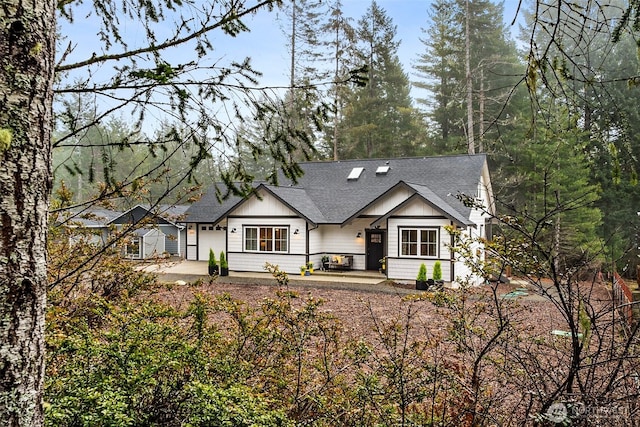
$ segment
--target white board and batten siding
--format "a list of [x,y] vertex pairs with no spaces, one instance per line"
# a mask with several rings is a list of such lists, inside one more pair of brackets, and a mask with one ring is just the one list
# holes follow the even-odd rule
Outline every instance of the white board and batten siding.
[[[392,259],[387,262],[388,278],[403,281],[414,281],[417,276],[419,268],[421,263],[424,263],[427,269],[427,277],[428,279],[432,278],[434,264],[438,259],[422,259],[400,258],[398,259]],[[441,259],[442,277],[444,281],[449,282],[451,275],[451,261],[449,260]],[[458,266],[456,266],[456,273],[458,273]]]
[[381,216],[385,215],[413,195],[414,194],[405,188],[397,188],[392,192],[386,194],[366,209],[362,214],[365,216]]
[[480,239],[492,237],[487,235],[486,221],[490,219],[491,215],[494,211],[493,201],[490,196],[491,192],[489,191],[491,185],[487,170],[481,177],[477,187],[476,201],[483,205],[486,209],[472,209],[470,215],[470,220],[477,225],[469,228],[463,232],[463,239],[471,239],[471,252],[477,259],[463,261],[461,258],[456,265],[456,278],[459,283],[469,283],[473,285],[479,285],[483,283],[484,279],[474,274],[471,269],[467,264],[469,262],[482,262],[484,258],[485,246],[481,243]]
[[267,262],[271,264],[278,265],[279,269],[291,275],[295,275],[300,274],[300,266],[305,265],[306,259],[306,255],[277,254],[275,253],[230,253],[229,260],[229,269],[233,271],[244,272],[266,272],[264,267]]
[[315,268],[320,268],[325,249],[323,233],[324,226],[320,226],[309,230],[309,261],[313,263]]
[[[307,247],[306,234],[306,221],[298,217],[297,214],[268,193],[262,193],[262,200],[252,198],[241,205],[228,217],[228,251],[229,269],[235,271],[245,271],[264,272],[264,266],[267,262],[278,265],[281,270],[291,274],[299,274],[299,266],[306,264],[306,251]],[[244,228],[248,226],[272,226],[288,228],[289,236],[289,246],[287,253],[257,252],[248,252],[244,250]]]
[[[365,230],[371,222],[371,219],[356,219],[349,224],[344,226],[336,225],[321,225],[318,229],[320,233],[319,237],[322,243],[318,246],[325,250],[328,255],[353,255],[354,266],[353,270],[363,270],[366,268],[365,249]],[[313,259],[314,265],[319,265],[323,251]],[[359,232],[361,237],[356,237]]]
[[[388,220],[387,239],[389,260],[387,264],[388,278],[403,280],[415,280],[421,263],[425,262],[428,272],[427,277],[431,278],[434,263],[439,260],[442,267],[443,279],[449,282],[451,275],[451,268],[450,263],[451,255],[449,247],[451,241],[451,237],[444,227],[450,225],[451,221],[443,217],[441,212],[418,200],[416,200],[397,212]],[[400,232],[401,228],[437,228],[439,241],[438,250],[437,258],[402,257],[401,252]]]

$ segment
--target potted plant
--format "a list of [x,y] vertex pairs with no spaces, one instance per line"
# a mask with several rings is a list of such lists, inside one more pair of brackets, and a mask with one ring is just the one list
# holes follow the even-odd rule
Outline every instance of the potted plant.
[[221,250],[220,255],[220,276],[228,276],[228,263],[226,259],[225,252]]
[[380,259],[379,262],[381,266],[380,271],[380,273],[385,274],[386,274],[386,257],[384,257]]
[[215,254],[211,248],[209,252],[208,269],[208,273],[210,276],[218,274],[218,265],[215,258]]
[[418,274],[416,280],[416,289],[419,290],[428,290],[427,277],[427,270],[426,266],[423,262],[419,268]]
[[437,288],[442,288],[444,284],[444,282],[442,279],[442,273],[441,262],[437,260],[434,264],[433,271],[432,275],[434,283],[439,287]]
[[312,274],[313,272],[313,262],[308,262],[307,265],[307,272],[308,270],[309,274]]
[[305,276],[307,272],[307,267],[306,265],[302,265],[301,267],[300,265],[300,272],[301,276]]

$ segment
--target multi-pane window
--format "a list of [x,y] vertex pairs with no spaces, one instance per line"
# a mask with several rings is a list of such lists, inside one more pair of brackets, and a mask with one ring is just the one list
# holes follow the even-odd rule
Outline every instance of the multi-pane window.
[[252,228],[245,228],[245,251],[258,251],[258,228],[250,227]]
[[288,228],[273,228],[273,247],[275,252],[288,252]]
[[288,252],[288,228],[284,227],[244,227],[244,233],[245,251],[270,252]]
[[140,251],[140,245],[141,243],[139,238],[135,237],[136,238],[131,238],[128,243],[127,241],[126,248],[126,253],[129,257],[136,258],[141,258]]
[[401,233],[401,243],[402,249],[401,254],[404,256],[417,256],[418,239],[417,241],[418,230],[412,229],[403,229]]
[[437,229],[401,229],[401,256],[408,256],[433,257],[438,257],[438,233]]

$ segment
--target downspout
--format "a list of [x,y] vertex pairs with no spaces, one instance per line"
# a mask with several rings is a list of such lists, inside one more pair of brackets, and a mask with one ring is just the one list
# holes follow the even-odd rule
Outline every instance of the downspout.
[[309,236],[310,231],[309,226],[309,224],[306,220],[305,223],[305,264],[309,265],[308,264],[309,260],[309,251],[310,247]]
[[[450,242],[450,248],[451,246],[450,255],[450,259],[451,257],[450,264],[450,283],[453,283],[455,278],[455,258],[454,253],[455,235],[452,233],[450,236],[451,241]],[[454,224],[452,220],[450,224],[454,228]]]
[[[227,218],[226,220],[226,224],[223,229],[225,233],[225,251],[227,264],[227,268],[231,271],[231,266],[229,258],[228,242],[229,240],[229,223]],[[241,237],[241,246],[244,250],[244,243]]]

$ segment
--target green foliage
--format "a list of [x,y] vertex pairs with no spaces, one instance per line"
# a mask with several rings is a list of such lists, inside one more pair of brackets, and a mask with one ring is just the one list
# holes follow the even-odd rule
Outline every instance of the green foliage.
[[223,268],[228,268],[228,263],[226,259],[225,252],[221,250],[219,259],[220,261],[220,267]]
[[339,158],[372,158],[413,156],[420,152],[420,143],[426,131],[418,113],[413,107],[410,95],[410,82],[402,67],[397,54],[399,41],[395,40],[396,29],[386,11],[375,2],[370,5],[365,14],[358,22],[353,51],[353,63],[366,64],[367,82],[366,86],[354,88],[345,98],[344,116],[338,125],[341,133],[338,143]]
[[[123,426],[156,425],[223,426],[284,426],[291,425],[283,411],[274,410],[260,394],[246,386],[224,383],[211,369],[210,350],[217,342],[206,316],[209,306],[206,299],[197,298],[190,309],[183,313],[161,304],[142,302],[113,305],[99,299],[93,304],[99,308],[100,328],[88,319],[82,310],[67,310],[59,306],[50,308],[48,327],[48,372],[46,386],[46,426]],[[186,333],[185,322],[194,324],[196,333]]]
[[421,263],[417,276],[416,280],[419,281],[426,281],[427,279],[427,269],[425,263]]
[[138,79],[144,80],[148,79],[153,80],[160,83],[167,83],[177,75],[176,70],[169,64],[165,62],[159,62],[155,69],[149,69],[135,70],[130,73],[131,77]]
[[432,273],[433,279],[437,281],[442,280],[442,269],[441,262],[437,260],[434,264]]
[[276,280],[280,287],[287,287],[289,283],[289,278],[286,272],[280,270],[278,265],[271,264],[267,262],[264,267]]
[[189,405],[186,417],[181,425],[188,427],[245,427],[261,426],[268,427],[279,427],[294,426],[294,422],[287,418],[283,411],[275,411],[270,409],[267,402],[247,387],[240,385],[232,385],[227,388],[221,388],[213,384],[194,383],[189,385],[186,392]]
[[[514,103],[512,90],[520,92],[515,98],[526,99],[525,91],[515,87],[524,71],[516,47],[503,23],[504,4],[486,0],[467,2],[456,0],[436,0],[430,4],[428,25],[423,30],[425,37],[420,39],[424,46],[414,66],[419,81],[414,82],[415,87],[428,90],[430,95],[416,100],[426,108],[426,114],[433,125],[431,129],[432,144],[428,150],[434,154],[457,153],[466,150],[467,118],[465,90],[467,85],[466,78],[466,24],[469,23],[470,67],[473,78],[474,130],[485,146],[483,151],[490,152],[485,145],[493,144],[515,127],[523,124],[503,119],[517,113],[525,105],[519,101]],[[499,121],[500,127],[494,126]]]
[[212,248],[209,251],[208,266],[210,267],[214,267],[218,265],[216,261],[215,254]]

